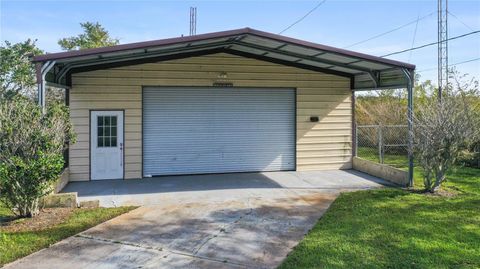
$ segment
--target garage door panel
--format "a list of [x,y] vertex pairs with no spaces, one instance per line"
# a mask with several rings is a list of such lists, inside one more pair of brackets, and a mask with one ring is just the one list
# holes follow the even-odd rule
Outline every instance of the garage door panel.
[[144,175],[158,175],[262,171],[295,170],[295,93],[293,89],[214,88],[160,88],[146,87],[143,92],[144,170]]
[[[275,159],[268,159],[256,158],[256,163],[250,162],[251,154],[242,154],[237,152],[227,153],[209,152],[195,153],[182,153],[180,157],[178,154],[166,154],[158,158],[151,159],[151,164],[162,168],[167,163],[169,164],[168,171],[169,174],[185,174],[186,168],[189,173],[219,173],[253,171],[273,171],[278,170],[278,167],[284,166],[288,166],[290,162],[290,158],[285,158],[279,153]],[[188,168],[184,167],[188,162]],[[265,155],[265,152],[260,153]],[[239,166],[240,162],[243,165]]]

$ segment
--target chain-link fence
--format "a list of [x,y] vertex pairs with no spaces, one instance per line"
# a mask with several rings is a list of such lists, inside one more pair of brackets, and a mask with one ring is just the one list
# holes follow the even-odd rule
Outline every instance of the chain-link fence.
[[400,168],[404,168],[408,166],[408,125],[358,125],[356,128],[356,151],[358,157]]

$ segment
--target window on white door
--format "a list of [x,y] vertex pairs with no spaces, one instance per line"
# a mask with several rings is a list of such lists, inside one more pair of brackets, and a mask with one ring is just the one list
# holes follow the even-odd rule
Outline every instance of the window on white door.
[[97,139],[97,147],[117,147],[117,116],[97,116],[97,123],[98,129],[97,134],[98,138]]

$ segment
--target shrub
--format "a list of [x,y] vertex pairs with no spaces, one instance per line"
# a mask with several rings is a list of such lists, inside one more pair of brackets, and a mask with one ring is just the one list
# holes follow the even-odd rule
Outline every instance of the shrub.
[[437,98],[432,98],[427,102],[417,109],[414,119],[415,127],[415,155],[424,171],[424,186],[426,191],[431,192],[435,192],[446,179],[446,174],[459,159],[466,148],[467,148],[479,138],[480,132],[480,123],[478,115],[465,95],[461,93],[456,94],[445,95],[440,102]]
[[0,100],[0,199],[16,214],[23,217],[31,217],[37,214],[39,209],[39,199],[51,192],[53,183],[61,173],[63,166],[63,151],[69,142],[74,142],[75,138],[69,119],[68,109],[63,104],[55,103],[49,105],[45,113],[31,100],[19,94],[9,99]]

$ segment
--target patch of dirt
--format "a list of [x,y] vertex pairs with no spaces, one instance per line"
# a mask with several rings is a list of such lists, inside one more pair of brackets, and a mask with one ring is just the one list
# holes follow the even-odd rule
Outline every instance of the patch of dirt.
[[0,231],[5,232],[17,232],[32,231],[43,230],[64,222],[73,212],[75,210],[72,208],[47,208],[40,210],[38,215],[32,218],[19,218],[13,219],[9,221],[2,222],[0,226]]
[[459,192],[454,190],[441,189],[439,190],[438,190],[434,193],[430,193],[428,192],[424,194],[426,195],[438,197],[442,197],[451,198],[456,196],[460,193]]
[[443,197],[450,198],[455,197],[461,192],[458,190],[456,190],[452,188],[446,189],[443,188],[438,190],[435,193],[427,192],[423,190],[415,189],[406,189],[409,191],[413,193],[422,194],[427,196],[436,197]]

